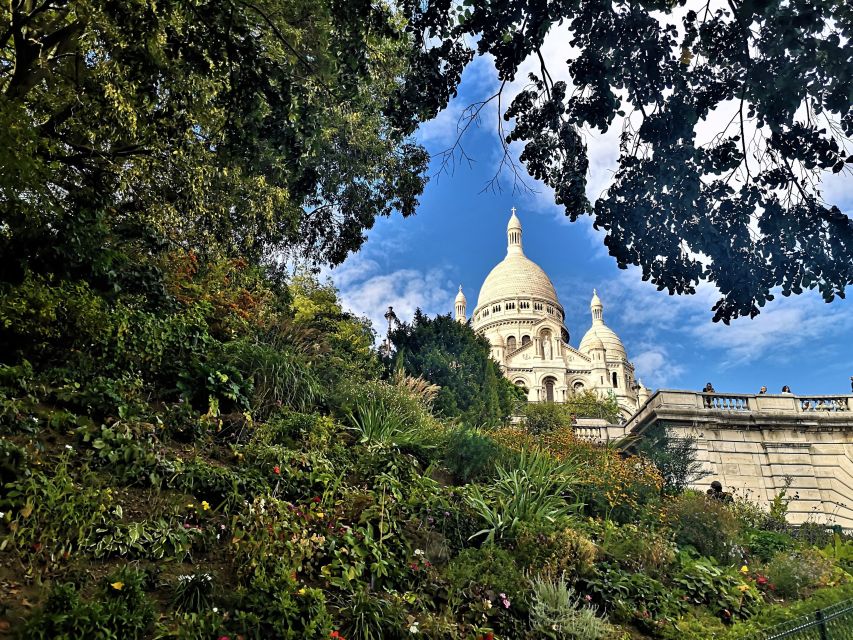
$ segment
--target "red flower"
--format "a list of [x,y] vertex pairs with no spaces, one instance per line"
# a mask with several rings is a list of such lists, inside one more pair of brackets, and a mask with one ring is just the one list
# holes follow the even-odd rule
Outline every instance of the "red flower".
[[315,497],[310,500],[315,503],[319,503],[321,502],[321,498],[319,497]]
[[756,579],[757,584],[762,585],[763,585],[767,584],[768,580],[766,577],[759,575]]
[[275,467],[274,465],[273,471],[276,475],[280,474],[280,468],[277,464]]

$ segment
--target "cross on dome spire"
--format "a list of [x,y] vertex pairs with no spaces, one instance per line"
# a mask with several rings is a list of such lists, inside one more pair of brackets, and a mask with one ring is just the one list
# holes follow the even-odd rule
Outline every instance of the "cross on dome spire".
[[508,243],[507,250],[508,254],[523,254],[522,243],[522,229],[520,221],[516,214],[516,208],[512,206],[511,210],[512,214],[507,226],[507,239]]

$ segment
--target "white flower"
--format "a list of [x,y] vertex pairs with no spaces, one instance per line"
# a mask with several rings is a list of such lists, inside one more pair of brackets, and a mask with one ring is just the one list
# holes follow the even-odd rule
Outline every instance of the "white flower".
[[218,609],[217,607],[213,607],[212,610],[214,613],[218,613]]
[[73,448],[71,445],[67,444],[65,445],[65,449],[70,450],[74,449]]
[[409,632],[413,634],[417,634],[419,631],[419,627],[418,629],[419,622],[415,621],[411,625],[408,630],[409,630]]
[[5,517],[5,512],[0,512],[0,519],[1,519]]
[[414,551],[414,555],[417,556],[422,556],[424,555],[424,551],[420,549],[415,549]]

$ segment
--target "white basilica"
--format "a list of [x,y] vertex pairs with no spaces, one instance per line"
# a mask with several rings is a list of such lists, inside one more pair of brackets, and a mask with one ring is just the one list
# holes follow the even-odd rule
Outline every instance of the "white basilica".
[[[529,401],[564,402],[569,394],[589,389],[603,396],[614,394],[625,417],[630,417],[649,396],[648,390],[635,380],[634,368],[619,337],[603,322],[603,304],[594,290],[590,306],[593,323],[576,349],[569,344],[569,334],[564,324],[564,312],[551,281],[541,268],[525,256],[522,247],[522,228],[514,208],[507,227],[507,256],[492,269],[483,284],[471,320],[473,330],[487,338],[491,345],[493,358],[501,365],[506,376],[517,385],[527,389]],[[461,287],[455,301],[455,318],[466,322],[466,300]]]

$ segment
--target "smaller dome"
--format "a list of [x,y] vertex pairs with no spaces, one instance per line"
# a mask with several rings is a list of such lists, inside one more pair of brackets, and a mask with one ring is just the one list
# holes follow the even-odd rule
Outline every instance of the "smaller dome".
[[590,303],[590,309],[599,308],[603,308],[603,304],[598,296],[595,288],[593,291],[593,296]]
[[586,333],[582,339],[578,350],[584,353],[588,353],[591,349],[600,347],[594,346],[599,343],[603,344],[609,356],[627,359],[627,354],[620,338],[608,327],[599,321],[592,326]]
[[462,290],[462,285],[459,285],[459,290],[456,296],[455,301],[457,303],[464,303],[466,302],[466,298]]
[[514,206],[512,209],[512,213],[511,217],[508,222],[507,231],[516,229],[521,231],[521,224],[519,219],[516,214]]
[[602,341],[597,335],[593,335],[588,341],[586,337],[584,337],[584,341],[587,341],[586,346],[588,350],[601,349],[607,349]]
[[591,349],[596,348],[599,342],[603,344],[610,357],[615,357],[627,360],[627,353],[620,339],[615,332],[605,325],[603,321],[603,305],[595,290],[594,290],[590,305],[592,320],[592,325],[586,333],[580,343],[579,350],[583,353],[588,353]]

